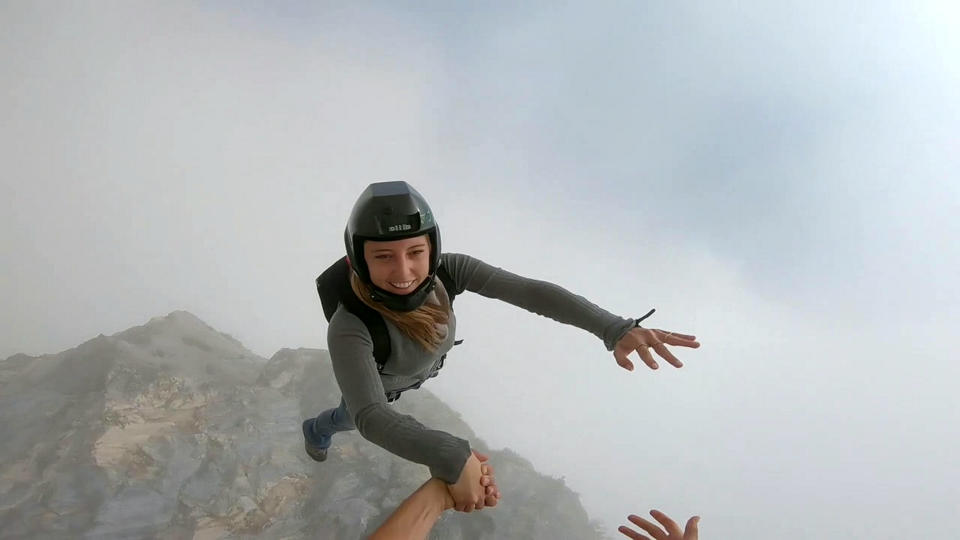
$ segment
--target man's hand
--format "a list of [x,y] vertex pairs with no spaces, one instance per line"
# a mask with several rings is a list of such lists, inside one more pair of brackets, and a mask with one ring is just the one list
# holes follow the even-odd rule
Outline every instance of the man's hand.
[[650,352],[651,347],[659,356],[675,367],[680,368],[683,364],[667,349],[666,345],[682,346],[697,349],[700,345],[696,340],[695,336],[639,327],[635,327],[622,337],[615,347],[613,354],[618,364],[629,371],[633,371],[634,366],[627,356],[632,352],[636,351],[644,363],[652,369],[657,369],[658,365]]
[[633,530],[626,526],[621,526],[617,531],[634,540],[656,540],[698,540],[698,532],[699,516],[691,517],[686,524],[685,531],[681,532],[679,525],[665,514],[657,510],[651,510],[650,514],[665,528],[666,532],[655,524],[635,515],[630,515],[627,519],[651,535],[649,537]]

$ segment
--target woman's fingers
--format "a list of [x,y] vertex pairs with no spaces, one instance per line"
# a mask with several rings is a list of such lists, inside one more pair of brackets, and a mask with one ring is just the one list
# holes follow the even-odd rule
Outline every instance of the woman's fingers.
[[627,354],[618,348],[613,351],[614,356],[618,365],[625,369],[629,371],[633,371],[634,367],[633,363],[627,358]]
[[692,516],[686,524],[684,535],[684,540],[698,540],[698,526],[700,518],[699,516]]
[[662,358],[675,367],[679,368],[683,366],[682,362],[679,361],[667,348],[663,343],[658,343],[651,346]]
[[[494,468],[485,462],[481,466],[481,470],[482,476],[479,483],[482,487],[482,492],[479,497],[475,502],[474,510],[480,510],[486,507],[494,507],[499,502],[500,494],[494,474]],[[487,457],[480,454],[478,459]]]
[[649,347],[645,345],[641,345],[636,349],[642,361],[651,369],[658,369],[658,365],[649,350]]
[[659,340],[670,345],[683,346],[694,348],[698,348],[700,344],[696,340],[695,336],[655,329],[654,332],[656,333]]

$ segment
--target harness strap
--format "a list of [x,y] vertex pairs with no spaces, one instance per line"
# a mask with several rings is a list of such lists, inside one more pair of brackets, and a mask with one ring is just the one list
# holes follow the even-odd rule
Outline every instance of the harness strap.
[[[384,392],[388,403],[398,400],[402,393],[408,390],[418,389],[426,380],[422,381],[419,381],[415,384],[409,387],[399,390],[389,391],[391,392]],[[427,379],[432,378],[437,376],[439,371],[443,366],[447,354],[441,355],[441,357],[436,368],[428,377]],[[454,340],[454,346],[461,344],[463,340]]]

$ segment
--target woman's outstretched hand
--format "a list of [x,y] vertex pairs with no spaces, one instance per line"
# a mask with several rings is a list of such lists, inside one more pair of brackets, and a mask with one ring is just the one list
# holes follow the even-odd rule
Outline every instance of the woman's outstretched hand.
[[698,540],[698,532],[699,516],[691,517],[686,524],[685,530],[681,531],[679,525],[665,514],[657,510],[651,510],[650,514],[664,527],[665,531],[655,524],[636,515],[630,515],[627,519],[650,535],[646,536],[635,531],[626,526],[622,526],[617,530],[629,538],[636,540],[650,540],[651,536],[654,540]]
[[616,345],[613,354],[618,364],[629,371],[633,371],[634,365],[628,358],[629,354],[636,351],[644,363],[652,369],[657,369],[658,365],[651,354],[650,349],[656,351],[659,356],[675,367],[680,368],[683,364],[667,349],[666,345],[679,346],[693,348],[697,348],[701,345],[696,340],[695,336],[639,327],[635,327],[622,337]]

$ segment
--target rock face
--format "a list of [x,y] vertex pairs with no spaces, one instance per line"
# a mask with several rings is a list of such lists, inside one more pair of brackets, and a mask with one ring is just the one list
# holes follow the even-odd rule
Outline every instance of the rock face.
[[[337,434],[327,462],[317,464],[307,457],[302,447],[301,421],[337,404],[340,397],[326,350],[281,349],[269,361],[255,355],[230,336],[218,332],[188,312],[179,311],[111,336],[100,336],[60,354],[35,357],[16,355],[0,362],[0,538],[152,538],[159,539],[278,538],[366,538],[411,493],[430,477],[427,467],[401,459],[366,441],[356,431]],[[458,539],[604,538],[564,482],[537,474],[528,462],[509,450],[490,451],[448,407],[424,388],[405,394],[394,406],[427,425],[459,435],[492,457],[504,499],[499,507],[469,514],[446,512],[431,534],[431,538]]]

